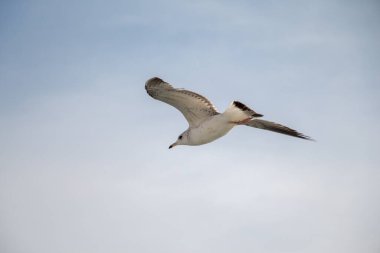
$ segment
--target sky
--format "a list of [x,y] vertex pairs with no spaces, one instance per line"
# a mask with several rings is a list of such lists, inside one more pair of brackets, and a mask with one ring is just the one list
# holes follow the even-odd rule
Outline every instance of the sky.
[[[0,251],[5,253],[162,252],[204,253],[209,252],[292,252],[313,253],[322,252],[380,252],[380,134],[380,47],[380,5],[378,1],[311,0],[307,1],[219,1],[213,0],[191,1],[148,0],[134,1],[70,1],[15,1],[0,2]],[[148,96],[144,88],[145,80],[157,76],[177,87],[186,88],[208,97],[221,112],[234,100],[243,102],[269,120],[284,124],[314,138],[313,142],[248,127],[237,127],[224,137],[204,146],[179,146],[173,149],[167,149],[187,127],[187,122],[175,109]]]

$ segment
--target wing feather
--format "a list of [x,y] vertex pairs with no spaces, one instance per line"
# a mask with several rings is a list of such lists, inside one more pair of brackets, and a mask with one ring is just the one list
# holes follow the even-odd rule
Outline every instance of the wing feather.
[[313,139],[295,130],[277,123],[264,120],[260,119],[254,119],[249,122],[245,124],[245,125],[265,130],[267,130],[279,133],[296,137],[308,140],[313,140]]
[[208,99],[203,96],[191,91],[183,89],[177,89],[172,86],[168,83],[159,78],[155,77],[148,80],[145,85],[146,90],[149,95],[153,98],[171,105],[180,111],[184,116],[189,123],[190,127],[197,126],[203,121],[207,118],[219,114],[214,106]]

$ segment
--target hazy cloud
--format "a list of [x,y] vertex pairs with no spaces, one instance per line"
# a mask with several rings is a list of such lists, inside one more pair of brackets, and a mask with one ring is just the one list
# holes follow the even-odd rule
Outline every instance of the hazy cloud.
[[[378,252],[380,248],[379,159],[379,88],[378,5],[376,1],[355,2],[331,1],[239,2],[213,1],[153,1],[69,2],[36,1],[32,2],[5,2],[1,4],[0,47],[0,211],[0,252],[288,252]],[[166,149],[187,126],[183,116],[174,109],[147,96],[144,89],[144,82],[156,74],[175,85],[196,91],[210,98],[222,112],[233,99],[239,99],[267,118],[293,127],[318,140],[314,143],[251,128],[236,128],[223,138],[205,146]]]

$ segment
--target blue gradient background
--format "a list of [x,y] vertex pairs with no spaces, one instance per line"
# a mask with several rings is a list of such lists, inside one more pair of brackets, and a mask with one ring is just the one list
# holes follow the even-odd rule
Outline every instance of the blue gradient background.
[[[378,1],[145,1],[1,1],[0,9],[0,251],[6,253],[81,252],[316,252],[380,252],[380,174],[379,170],[380,52],[380,5]],[[239,127],[220,140],[203,146],[167,148],[188,125],[182,115],[172,108],[149,97],[144,90],[145,80],[156,75],[178,87],[190,89],[206,96],[222,111],[234,99],[242,101],[268,119],[287,125],[315,138],[315,143],[256,129]]]

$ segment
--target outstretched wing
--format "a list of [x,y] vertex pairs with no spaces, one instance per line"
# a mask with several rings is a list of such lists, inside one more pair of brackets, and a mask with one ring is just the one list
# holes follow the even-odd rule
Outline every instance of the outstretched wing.
[[203,121],[207,118],[219,114],[213,104],[206,98],[194,92],[183,89],[177,89],[165,82],[159,78],[155,77],[148,80],[145,85],[145,88],[148,94],[155,99],[159,100],[173,106],[182,112],[182,113],[188,122],[190,127],[197,126]]
[[308,140],[313,140],[313,139],[295,130],[279,124],[272,122],[260,119],[254,119],[244,125],[271,131],[300,138]]

